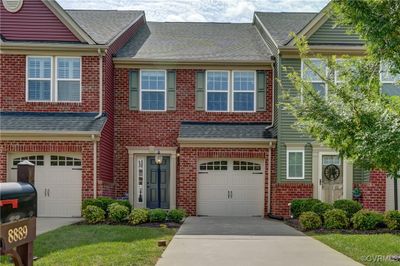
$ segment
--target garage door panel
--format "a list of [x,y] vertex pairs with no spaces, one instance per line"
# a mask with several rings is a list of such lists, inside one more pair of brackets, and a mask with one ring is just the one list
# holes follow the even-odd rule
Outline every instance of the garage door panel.
[[40,154],[34,155],[14,154],[10,156],[9,177],[9,181],[16,181],[17,177],[17,171],[13,162],[26,157],[34,159],[42,165],[35,165],[35,187],[38,193],[38,216],[55,217],[64,217],[81,216],[82,186],[82,176],[80,155],[76,154]]
[[264,203],[264,189],[265,183],[264,179],[263,164],[263,160],[241,160],[223,159],[219,161],[226,161],[226,167],[224,171],[205,171],[205,167],[215,167],[215,160],[201,160],[198,178],[198,214],[202,215],[223,216],[248,216],[263,215]]

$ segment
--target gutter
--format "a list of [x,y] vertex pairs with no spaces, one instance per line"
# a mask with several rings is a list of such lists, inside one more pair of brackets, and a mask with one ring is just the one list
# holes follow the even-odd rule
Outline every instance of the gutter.
[[94,135],[91,136],[93,143],[93,198],[96,199],[97,197],[97,141]]

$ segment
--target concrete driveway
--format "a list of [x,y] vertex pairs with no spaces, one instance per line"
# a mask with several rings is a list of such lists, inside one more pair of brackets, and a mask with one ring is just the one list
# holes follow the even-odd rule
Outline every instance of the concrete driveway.
[[55,218],[39,217],[38,219],[37,217],[36,231],[37,235],[39,235],[56,229],[63,226],[73,224],[78,222],[82,220],[82,218]]
[[189,217],[179,230],[159,260],[156,266],[172,266],[203,265],[210,266],[217,265],[221,266],[226,265],[295,265],[314,266],[361,265],[346,256],[286,225],[282,222],[254,217]]

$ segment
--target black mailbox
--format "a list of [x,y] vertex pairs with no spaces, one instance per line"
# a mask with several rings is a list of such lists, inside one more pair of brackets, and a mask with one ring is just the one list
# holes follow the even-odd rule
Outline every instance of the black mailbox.
[[0,221],[2,224],[11,222],[19,220],[24,218],[37,217],[37,194],[36,190],[33,185],[28,183],[16,182],[9,182],[5,183],[0,183]]

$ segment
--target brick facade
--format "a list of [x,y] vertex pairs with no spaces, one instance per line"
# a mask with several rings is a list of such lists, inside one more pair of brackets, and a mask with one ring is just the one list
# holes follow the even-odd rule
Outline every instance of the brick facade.
[[309,198],[313,198],[313,184],[309,183],[275,183],[272,185],[271,206],[272,204],[271,212],[273,215],[288,218],[290,215],[289,207],[288,204],[294,199]]
[[128,157],[127,146],[158,147],[178,147],[177,140],[181,121],[230,122],[271,122],[272,118],[272,71],[267,70],[267,93],[266,97],[267,107],[267,111],[262,112],[248,113],[208,112],[195,110],[195,73],[199,70],[191,69],[180,69],[176,70],[176,110],[163,112],[149,112],[133,111],[129,110],[129,78],[128,74],[131,69],[125,68],[115,68],[115,126],[115,169],[114,173],[115,189],[115,193],[117,197],[125,195],[128,191]]
[[387,176],[385,172],[379,171],[372,171],[370,174],[370,179],[368,183],[363,183],[356,185],[362,190],[362,196],[360,201],[364,208],[381,212],[385,211],[386,207],[386,182]]

